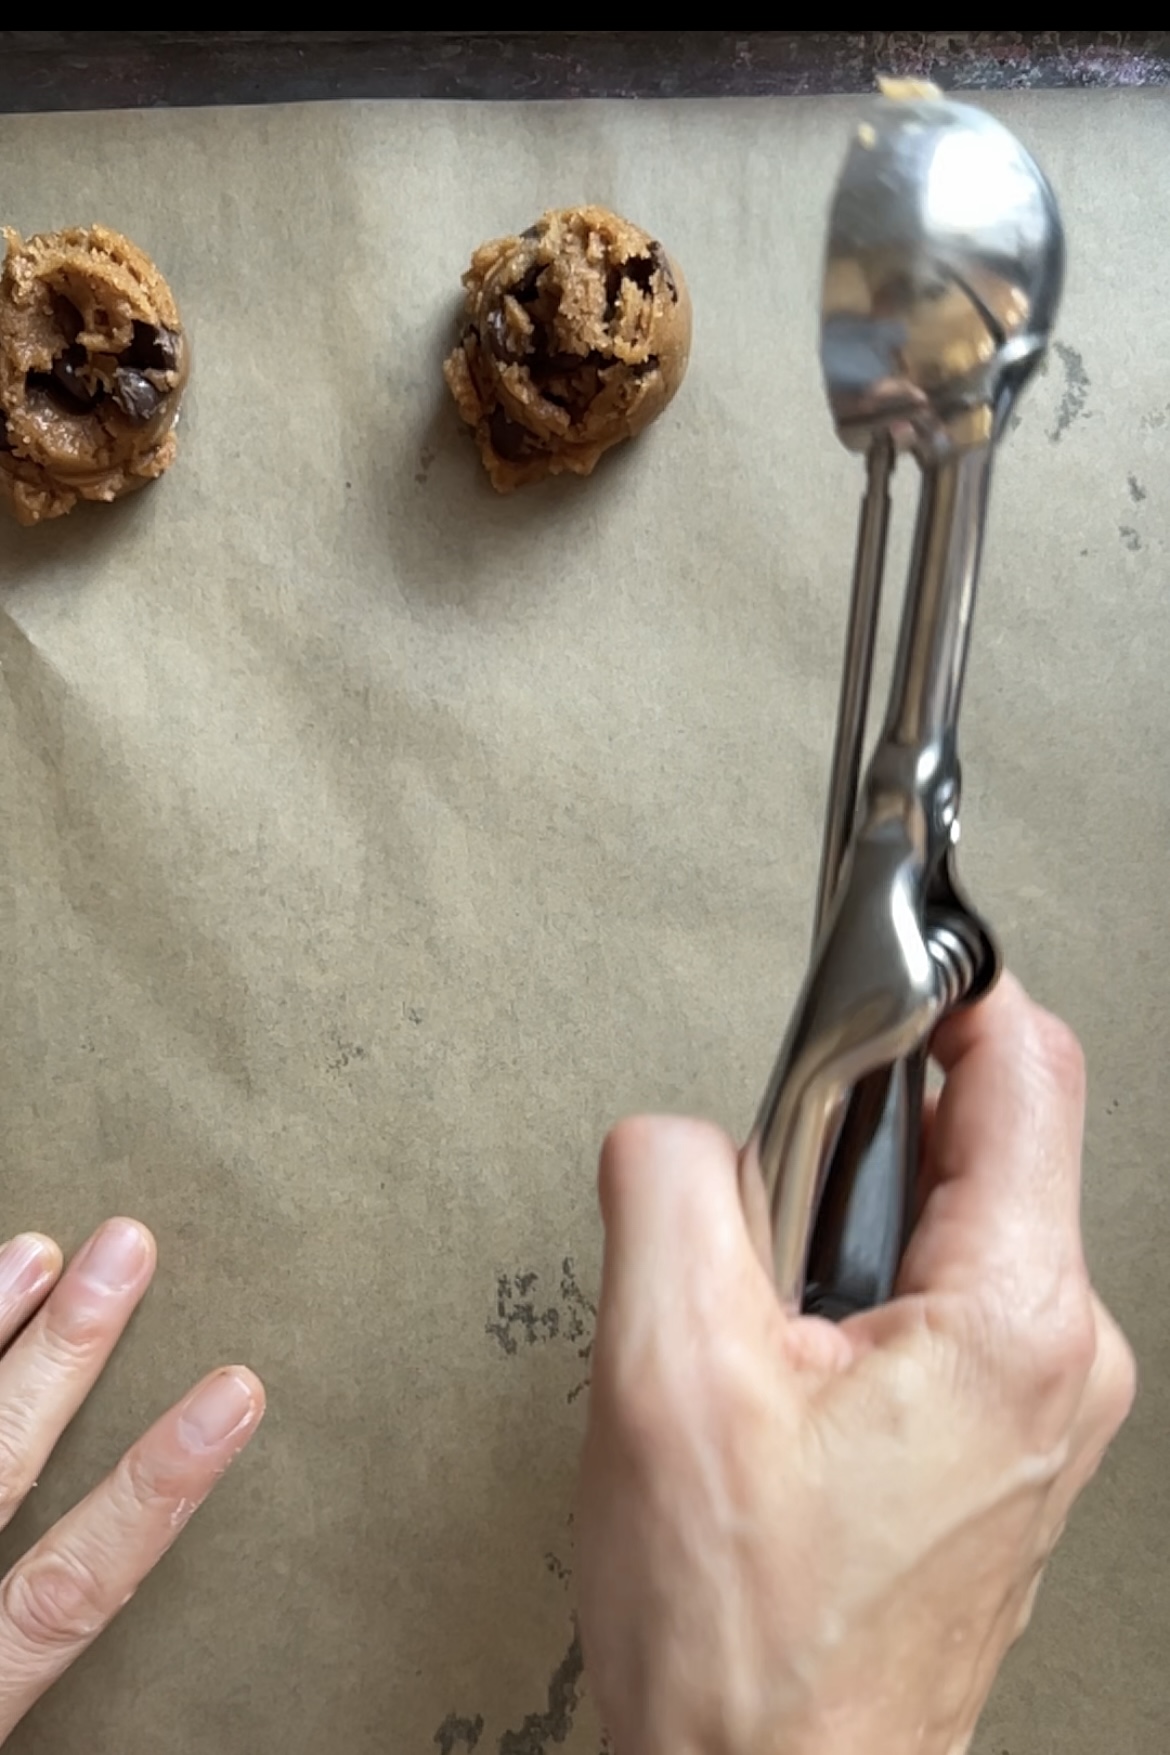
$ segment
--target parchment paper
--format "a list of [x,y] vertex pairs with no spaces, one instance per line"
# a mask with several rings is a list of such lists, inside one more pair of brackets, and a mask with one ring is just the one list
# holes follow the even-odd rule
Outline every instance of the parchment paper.
[[[741,1130],[750,1119],[801,970],[810,918],[860,472],[831,437],[814,356],[821,231],[853,101],[554,107],[355,106],[3,119],[4,218],[25,230],[102,219],[145,245],[174,280],[197,359],[177,470],[135,501],[31,532],[0,528],[3,1231],[40,1226],[72,1246],[108,1211],[131,1210],[159,1234],[161,1275],[115,1364],[2,1546],[10,1560],[204,1367],[241,1357],[264,1374],[272,1406],[263,1434],[121,1621],[13,1739],[13,1750],[151,1755],[597,1754],[601,1734],[581,1690],[571,1617],[571,1503],[599,1255],[592,1168],[604,1126],[628,1108],[695,1108]],[[983,1755],[1163,1750],[1166,1718],[1169,1211],[1164,1191],[1167,979],[1170,309],[1165,298],[1170,110],[1158,92],[997,97],[992,103],[1050,169],[1069,223],[1072,267],[1059,344],[1000,463],[965,716],[964,870],[1023,976],[1082,1030],[1093,1066],[1086,1199],[1091,1261],[1139,1351],[1146,1387],[1131,1428],[1078,1516],[984,1728]],[[611,204],[663,237],[691,278],[697,321],[691,376],[660,426],[595,476],[499,501],[486,486],[439,383],[461,272],[474,243],[583,198]]]

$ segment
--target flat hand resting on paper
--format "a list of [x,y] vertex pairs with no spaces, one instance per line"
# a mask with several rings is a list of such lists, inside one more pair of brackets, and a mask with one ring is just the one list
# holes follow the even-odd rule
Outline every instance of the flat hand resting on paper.
[[[24,1555],[0,1583],[0,1743],[36,1700],[98,1636],[177,1537],[183,1526],[254,1432],[264,1411],[263,1390],[251,1373],[233,1366],[210,1375],[137,1440],[110,1475]],[[0,1528],[12,1519],[50,1457],[54,1445],[96,1381],[154,1274],[155,1243],[143,1226],[116,1218],[103,1225],[62,1273],[62,1255],[53,1241],[34,1235],[19,1236],[0,1249],[0,1508]]]
[[921,1209],[893,1303],[837,1327],[784,1314],[741,1208],[735,1146],[714,1128],[682,1120],[639,1120],[618,1127],[603,1150],[600,1185],[607,1240],[577,1526],[586,1671],[619,1755],[963,1755],[1006,1650],[1026,1623],[1043,1565],[1131,1403],[1135,1377],[1129,1349],[1088,1283],[1078,1218],[1084,1069],[1075,1040],[1007,978],[982,1004],[947,1021],[933,1047],[947,1081],[926,1126]]

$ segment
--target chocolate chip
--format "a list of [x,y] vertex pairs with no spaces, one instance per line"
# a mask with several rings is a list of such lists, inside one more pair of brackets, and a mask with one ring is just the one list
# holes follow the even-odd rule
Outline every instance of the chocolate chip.
[[58,409],[67,414],[88,413],[95,405],[100,393],[90,388],[80,377],[80,369],[85,366],[88,357],[84,348],[75,344],[54,360],[50,373],[30,373],[27,380],[28,390],[46,395]]
[[12,448],[6,415],[0,410],[0,453],[10,452]]
[[157,390],[143,374],[131,367],[120,366],[115,373],[115,383],[111,394],[114,401],[123,412],[134,421],[145,423],[155,417],[164,399],[164,393]]
[[[532,378],[541,379],[571,374],[587,363],[586,357],[578,354],[564,353],[546,354],[538,350],[528,362]],[[599,361],[603,356],[597,355]],[[591,361],[595,356],[589,356]]]
[[539,225],[532,225],[524,230],[520,235],[521,239],[526,240],[536,240],[541,234],[541,229]]
[[565,352],[547,354],[543,350],[547,338],[538,332],[537,344],[532,354],[526,361],[533,379],[540,383],[552,378],[572,376],[588,366],[599,370],[614,363],[609,356],[595,349],[584,355]]
[[655,264],[647,257],[635,257],[627,260],[623,265],[623,276],[646,294],[650,291],[652,278],[655,271]]
[[69,345],[73,345],[83,326],[83,321],[80,313],[70,299],[60,294],[54,294],[52,301],[53,317]]
[[530,436],[525,428],[508,417],[502,407],[496,406],[489,419],[489,435],[493,449],[500,458],[506,461],[517,462],[528,453]]
[[543,270],[540,265],[533,265],[516,285],[507,289],[513,298],[523,305],[531,304],[539,297],[540,291],[538,282]]
[[678,301],[678,290],[666,251],[659,241],[655,240],[650,243],[649,253],[651,260],[663,275],[664,282],[674,303]]
[[178,366],[178,335],[168,329],[134,321],[132,343],[119,357],[122,364],[142,370],[174,371]]
[[486,322],[487,332],[487,343],[489,350],[496,359],[503,363],[513,362],[519,357],[503,309],[497,306],[489,311]]
[[525,360],[534,379],[541,379],[555,375],[563,375],[573,371],[583,363],[584,356],[566,352],[549,352],[550,335],[545,328],[537,325],[532,339],[530,351]]
[[678,292],[665,250],[659,242],[651,241],[646,255],[629,259],[623,266],[624,276],[632,282],[644,293],[650,293],[653,273],[660,272],[673,301],[677,302]]
[[53,362],[52,376],[61,389],[82,409],[88,411],[96,402],[100,393],[87,384],[79,375],[88,362],[88,356],[85,349],[75,343]]

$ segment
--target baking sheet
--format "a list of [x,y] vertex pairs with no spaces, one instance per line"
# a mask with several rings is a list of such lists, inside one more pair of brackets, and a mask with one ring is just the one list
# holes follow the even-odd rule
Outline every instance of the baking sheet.
[[[160,1279],[106,1378],[2,1547],[16,1554],[206,1365],[241,1357],[265,1376],[271,1409],[261,1437],[119,1623],[13,1738],[20,1755],[91,1747],[198,1755],[598,1752],[571,1622],[571,1503],[599,1255],[592,1163],[605,1124],[628,1108],[697,1108],[741,1130],[750,1118],[802,965],[813,892],[859,476],[830,434],[814,358],[821,224],[854,101],[534,106],[365,105],[0,119],[5,219],[25,231],[101,219],[144,244],[171,278],[195,342],[196,370],[173,476],[135,501],[31,532],[0,526],[0,1025],[4,1230],[43,1227],[73,1245],[106,1212],[131,1210],[160,1236]],[[1042,157],[1066,208],[1072,267],[1058,346],[1001,463],[965,713],[965,872],[1020,973],[1082,1030],[1092,1063],[1086,1219],[1094,1269],[1138,1346],[1146,1387],[1131,1427],[1068,1535],[1030,1636],[1002,1682],[979,1749],[1161,1750],[1168,1699],[1165,1096],[1170,595],[1166,589],[1170,315],[1163,291],[1170,111],[1153,92],[999,96],[989,103]],[[655,430],[595,475],[498,500],[484,482],[439,381],[463,266],[473,245],[562,202],[606,202],[663,237],[689,275],[697,319],[685,389]]]

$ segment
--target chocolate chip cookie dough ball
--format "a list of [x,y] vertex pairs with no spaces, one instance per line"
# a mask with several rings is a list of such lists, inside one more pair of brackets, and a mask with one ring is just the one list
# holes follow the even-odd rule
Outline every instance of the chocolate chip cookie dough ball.
[[0,279],[0,496],[24,525],[65,514],[81,499],[113,501],[161,475],[175,459],[176,443],[173,430],[188,372],[189,352],[171,290],[150,259],[119,234],[98,226],[22,238],[5,228],[6,257]]
[[661,244],[639,228],[601,207],[550,210],[527,232],[485,244],[476,251],[465,276],[465,320],[460,342],[444,364],[444,375],[464,421],[474,429],[481,457],[494,487],[503,492],[564,470],[588,476],[606,449],[641,432],[668,405],[685,375],[691,339],[691,306],[682,275]]

